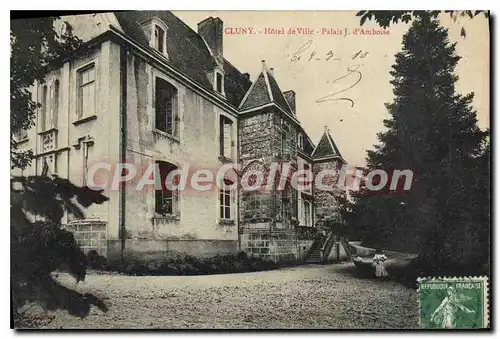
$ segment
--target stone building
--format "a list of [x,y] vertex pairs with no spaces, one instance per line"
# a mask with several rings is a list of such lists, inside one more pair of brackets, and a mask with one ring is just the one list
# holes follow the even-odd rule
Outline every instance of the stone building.
[[[272,71],[262,61],[262,71],[253,81],[229,62],[223,54],[223,22],[218,18],[208,18],[199,23],[196,32],[168,11],[143,11],[90,14],[66,17],[57,26],[58,30],[72,29],[73,33],[86,42],[88,49],[76,58],[66,61],[62,67],[47,74],[46,83],[33,86],[32,95],[43,106],[37,110],[35,127],[19,135],[18,144],[34,151],[35,157],[30,167],[24,170],[23,175],[57,174],[79,185],[89,185],[87,175],[90,168],[97,163],[109,163],[108,173],[120,170],[118,164],[132,164],[141,169],[157,164],[161,180],[175,171],[204,169],[214,171],[227,164],[246,169],[267,169],[274,163],[289,164],[293,171],[300,169],[311,170],[316,173],[323,168],[334,169],[345,162],[329,133],[325,133],[315,147],[297,118],[294,91],[281,91]],[[85,220],[77,220],[68,215],[61,222],[71,230],[84,250],[94,249],[111,259],[138,257],[150,259],[176,253],[206,256],[243,250],[253,255],[267,256],[275,260],[303,257],[313,241],[300,239],[297,229],[312,228],[335,211],[335,201],[330,193],[324,194],[311,188],[299,192],[287,185],[285,189],[268,192],[248,192],[241,189],[213,189],[206,191],[196,191],[191,187],[181,190],[151,185],[138,189],[141,180],[138,174],[124,185],[104,186],[104,194],[109,197],[109,202],[89,207]],[[233,183],[237,180],[234,173],[227,172],[224,182]]]

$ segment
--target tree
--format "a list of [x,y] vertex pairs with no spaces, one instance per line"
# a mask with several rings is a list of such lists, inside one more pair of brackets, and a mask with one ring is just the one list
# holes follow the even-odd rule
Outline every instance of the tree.
[[[107,308],[103,302],[91,294],[82,294],[62,286],[50,274],[57,269],[65,269],[79,281],[85,279],[86,269],[86,257],[79,248],[72,233],[61,229],[61,220],[65,212],[79,218],[83,217],[83,209],[94,203],[101,204],[108,199],[99,192],[73,185],[68,180],[53,176],[13,176],[11,180],[11,286],[12,306],[15,327],[27,325],[21,323],[21,308],[29,302],[39,302],[47,310],[64,309],[77,316],[84,316],[88,314],[91,305],[95,305],[105,312]],[[27,130],[33,126],[36,110],[40,105],[31,98],[29,88],[36,82],[43,83],[45,74],[51,69],[60,67],[62,62],[82,47],[82,41],[72,35],[71,27],[67,24],[62,32],[55,32],[54,23],[57,17],[11,21],[11,143],[11,167],[23,169],[29,164],[33,155],[32,151],[20,150],[14,136],[22,130]]]
[[95,305],[104,311],[108,311],[106,305],[96,297],[91,294],[81,294],[61,285],[50,274],[57,269],[65,269],[78,281],[84,280],[86,272],[86,257],[79,248],[71,232],[61,229],[61,219],[65,211],[78,218],[84,217],[82,208],[86,208],[94,203],[101,204],[109,199],[99,192],[73,185],[67,180],[56,176],[48,177],[32,176],[26,177],[11,177],[11,282],[13,309],[15,320],[19,320],[19,309],[27,303],[32,302],[40,303],[47,310],[63,309],[69,311],[73,315],[82,317],[88,314],[91,305]]
[[11,48],[11,77],[10,81],[11,91],[11,114],[10,118],[11,126],[10,138],[11,160],[11,167],[24,169],[29,164],[33,154],[31,150],[19,150],[15,135],[23,130],[28,130],[34,125],[35,111],[41,105],[33,100],[28,88],[36,83],[34,82],[44,83],[44,77],[50,68],[59,68],[64,60],[72,55],[83,46],[83,42],[72,34],[72,28],[67,22],[61,31],[56,32],[54,24],[58,17],[11,20],[10,42]]
[[456,93],[455,84],[458,78],[454,73],[459,58],[455,53],[455,44],[450,44],[447,32],[432,16],[426,15],[416,18],[403,39],[403,50],[395,55],[396,59],[391,72],[395,98],[393,102],[385,105],[391,117],[383,121],[387,130],[378,134],[379,143],[374,150],[368,151],[367,163],[368,169],[383,168],[389,173],[396,169],[413,169],[415,179],[409,192],[396,194],[374,195],[363,189],[354,194],[353,219],[357,231],[362,234],[364,242],[406,251],[416,250],[428,272],[443,274],[458,274],[457,269],[464,268],[472,263],[483,262],[484,247],[489,247],[482,230],[489,229],[489,218],[484,203],[485,188],[490,186],[483,175],[474,180],[478,170],[489,171],[485,164],[484,141],[488,133],[478,128],[476,114],[472,106],[473,93],[464,96]]
[[387,28],[392,24],[396,24],[400,21],[406,23],[410,22],[412,19],[425,18],[429,19],[436,18],[441,14],[448,14],[455,22],[458,17],[467,17],[471,19],[481,14],[488,19],[489,15],[489,11],[469,11],[471,10],[463,11],[455,11],[451,10],[439,11],[440,10],[432,11],[420,11],[416,10],[414,11],[360,11],[355,15],[360,17],[360,24],[363,25],[368,20],[374,19],[382,28]]

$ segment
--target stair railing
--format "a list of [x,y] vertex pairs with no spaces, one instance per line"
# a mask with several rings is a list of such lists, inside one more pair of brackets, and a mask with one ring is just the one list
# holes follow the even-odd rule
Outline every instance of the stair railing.
[[326,238],[321,249],[321,259],[323,263],[327,261],[328,256],[330,253],[334,243],[335,243],[335,238],[333,230],[330,230],[328,233]]

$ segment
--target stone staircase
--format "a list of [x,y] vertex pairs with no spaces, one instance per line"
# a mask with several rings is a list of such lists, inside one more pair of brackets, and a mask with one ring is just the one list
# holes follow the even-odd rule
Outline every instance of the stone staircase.
[[318,236],[313,243],[305,259],[304,263],[309,264],[319,264],[323,263],[323,261],[321,257],[321,251],[328,237],[324,236]]

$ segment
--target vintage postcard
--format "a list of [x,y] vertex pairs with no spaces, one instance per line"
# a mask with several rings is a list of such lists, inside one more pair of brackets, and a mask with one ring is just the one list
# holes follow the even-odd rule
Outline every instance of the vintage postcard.
[[490,12],[485,10],[409,11],[178,11],[159,10],[81,13],[12,12],[10,25],[11,113],[11,309],[14,329],[489,329],[491,259],[490,116]]

